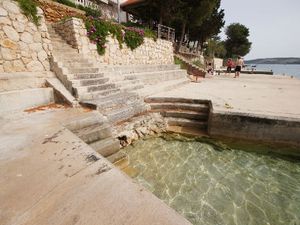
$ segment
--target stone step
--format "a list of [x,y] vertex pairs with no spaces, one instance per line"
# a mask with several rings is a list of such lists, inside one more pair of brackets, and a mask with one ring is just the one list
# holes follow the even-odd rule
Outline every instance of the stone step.
[[151,103],[150,105],[152,110],[178,110],[178,111],[182,110],[199,112],[208,113],[209,109],[208,105],[206,104],[198,104],[180,103],[175,102],[173,103]]
[[84,86],[97,85],[104,84],[108,82],[109,80],[109,78],[105,78],[104,77],[100,78],[96,78],[86,79],[81,79],[71,80],[73,88],[74,87]]
[[88,73],[98,73],[99,71],[99,69],[97,68],[92,68],[86,67],[88,68],[70,68],[69,71],[74,74],[80,74],[85,73],[83,74]]
[[83,94],[92,92],[103,91],[113,89],[115,88],[115,85],[110,83],[106,84],[97,85],[83,86],[74,88],[77,96],[79,96]]
[[171,80],[174,79],[178,79],[182,78],[187,77],[187,74],[185,70],[167,70],[169,71],[164,71],[146,72],[136,73],[128,75],[125,76],[124,79],[127,80],[142,79],[140,80],[146,81],[150,84],[154,82],[161,81]]
[[195,99],[182,98],[174,97],[147,97],[146,99],[145,97],[145,102],[148,103],[180,103],[197,104],[209,104],[210,101],[209,100]]
[[170,81],[175,80],[179,80],[184,78],[188,78],[185,76],[187,75],[186,72],[181,73],[183,74],[165,74],[161,76],[151,77],[153,78],[142,79],[142,82],[146,85],[156,85],[162,82]]
[[71,68],[69,67],[76,68],[83,68],[90,67],[94,67],[94,64],[93,63],[85,62],[75,62],[77,63],[73,62],[66,62],[68,63],[64,63],[66,67]]
[[154,110],[150,112],[159,112],[162,116],[166,117],[181,118],[186,119],[190,119],[200,121],[207,121],[209,116],[208,113],[197,112],[191,111],[180,111],[158,110]]
[[101,110],[105,108],[107,110],[111,110],[118,106],[126,104],[126,105],[137,100],[139,100],[139,96],[135,93],[127,92],[120,92],[120,93],[109,95],[111,96],[102,97],[94,100],[86,101],[82,101],[81,104],[91,108]]
[[185,127],[189,127],[201,130],[206,130],[208,125],[207,122],[203,122],[195,120],[180,118],[166,117],[166,119],[168,126],[174,126]]
[[125,153],[121,151],[118,152],[106,158],[110,161],[110,162],[114,164],[115,163],[125,160],[129,161],[128,160],[128,155]]
[[169,70],[177,70],[181,68],[177,65],[173,64],[164,64],[162,65],[123,65],[117,66],[119,65],[115,65],[112,67],[105,67],[106,69],[110,68],[114,69],[111,71],[119,73],[120,74],[128,75],[128,74],[144,72],[151,72]]
[[100,154],[105,157],[106,157],[110,156],[114,154],[120,150],[120,141],[116,139],[109,137],[111,138],[107,138],[102,140],[100,140],[90,144],[91,147]]
[[[80,54],[79,54],[77,50],[71,49],[72,50],[67,50],[64,52],[60,52],[56,51],[57,56],[63,60],[68,60],[69,62],[75,60],[79,61],[80,60],[84,60],[85,58]],[[85,68],[89,68],[91,67],[87,67]]]
[[130,91],[128,92],[132,91],[136,91],[136,90],[144,88],[144,85],[142,84],[137,84],[133,85],[126,85],[119,88],[123,91]]
[[114,114],[114,112],[119,112],[120,109],[134,107],[140,104],[145,104],[138,98],[133,98],[129,99],[125,98],[119,98],[119,99],[106,102],[103,102],[99,104],[97,104],[97,109],[102,113],[106,115],[110,114]]
[[74,80],[82,80],[97,79],[104,78],[104,74],[102,73],[83,73],[81,74],[75,74],[74,76]]
[[107,122],[107,119],[101,115],[98,111],[92,111],[79,116],[70,118],[66,121],[64,122],[64,126],[68,128],[69,130],[74,131],[89,127],[93,125],[97,124],[100,126]]
[[[121,108],[115,109],[117,110],[107,112],[103,112],[103,114],[107,116],[108,120],[113,124],[116,124],[127,120],[131,118],[136,115],[140,114],[146,111],[147,110],[145,105],[143,103],[139,102],[134,102]],[[99,110],[100,112],[102,111],[100,110]]]
[[78,63],[89,63],[89,60],[84,58],[80,56],[79,56],[75,59],[68,59],[58,56],[57,57],[62,63],[63,61],[63,64],[67,65],[68,68],[74,66],[72,65],[76,65]]
[[60,47],[58,48],[53,48],[54,53],[57,55],[59,56],[57,57],[69,57],[64,54],[67,52],[68,52],[68,54],[78,55],[78,50],[70,47]]
[[120,89],[116,88],[115,89],[111,89],[102,91],[92,92],[85,93],[80,96],[79,95],[79,99],[80,101],[89,100],[97,99],[99,98],[120,92]]
[[90,126],[80,129],[73,131],[74,135],[75,134],[85,142],[88,144],[92,143],[99,140],[105,139],[109,137],[111,137],[112,133],[111,127],[109,124],[105,123],[101,125],[97,124],[94,124]]
[[138,89],[136,92],[141,96],[145,97],[157,94],[157,93],[162,92],[173,90],[182,86],[190,83],[190,81],[186,78],[182,78],[180,79],[172,80],[160,82],[154,85],[156,86],[150,85],[144,85],[146,86],[142,89]]

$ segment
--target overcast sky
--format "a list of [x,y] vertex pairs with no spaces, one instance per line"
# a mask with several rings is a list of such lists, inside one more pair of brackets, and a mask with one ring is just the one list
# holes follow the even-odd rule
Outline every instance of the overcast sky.
[[[242,0],[222,0],[222,8],[225,9],[225,15],[226,25],[236,22],[242,23],[250,29],[250,40],[252,43],[252,51],[244,58],[249,59],[271,57],[300,57],[300,0]],[[224,37],[224,33],[220,36]]]

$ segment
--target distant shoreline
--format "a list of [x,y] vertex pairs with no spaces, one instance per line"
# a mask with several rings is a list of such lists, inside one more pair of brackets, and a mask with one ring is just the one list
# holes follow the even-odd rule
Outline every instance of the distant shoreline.
[[245,60],[245,63],[248,64],[271,64],[288,65],[299,65],[300,63],[300,58],[260,58],[262,59]]

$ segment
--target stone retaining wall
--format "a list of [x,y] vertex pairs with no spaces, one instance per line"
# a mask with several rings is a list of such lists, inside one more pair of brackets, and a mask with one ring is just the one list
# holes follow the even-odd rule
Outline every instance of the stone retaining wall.
[[111,37],[108,38],[108,42],[106,44],[106,50],[105,55],[101,56],[98,55],[96,45],[90,42],[87,36],[87,32],[84,24],[82,20],[77,18],[70,18],[70,19],[56,23],[54,26],[56,31],[70,44],[80,52],[88,56],[96,62],[103,62],[114,65],[146,64],[173,64],[174,59],[173,56],[173,47],[171,42],[159,39],[155,42],[154,40],[146,38],[144,43],[136,49],[132,51],[124,44],[122,49],[120,49],[119,44],[117,40]]
[[300,120],[296,120],[285,118],[275,117],[271,118],[245,114],[215,112],[211,114],[210,123],[210,127],[209,134],[213,136],[219,136],[235,138],[239,138],[247,140],[264,141],[275,143],[287,143],[291,144],[300,145]]
[[0,44],[1,48],[0,55],[0,73],[7,72],[29,72],[48,71],[50,70],[49,57],[51,54],[52,47],[44,17],[42,9],[38,9],[38,13],[41,18],[40,22],[40,26],[37,26],[26,18],[22,13],[17,3],[11,0],[2,0],[0,3]]
[[80,17],[85,16],[85,12],[81,10],[71,7],[49,0],[36,0],[38,1],[41,8],[43,9],[45,16],[46,21],[51,23],[53,22],[57,22],[68,17]]

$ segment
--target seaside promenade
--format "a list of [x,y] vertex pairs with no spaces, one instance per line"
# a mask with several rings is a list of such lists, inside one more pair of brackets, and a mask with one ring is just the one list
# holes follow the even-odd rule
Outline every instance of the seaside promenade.
[[221,111],[243,113],[264,116],[278,117],[295,118],[300,119],[300,79],[292,78],[288,76],[253,75],[241,74],[240,78],[233,79],[233,75],[216,75],[202,80],[198,83],[190,83],[177,89],[156,94],[150,97],[176,97],[196,99],[211,100],[213,105],[214,111]]

